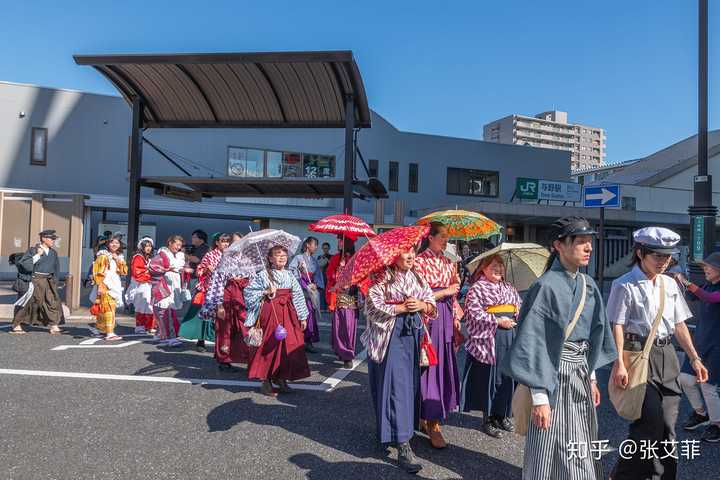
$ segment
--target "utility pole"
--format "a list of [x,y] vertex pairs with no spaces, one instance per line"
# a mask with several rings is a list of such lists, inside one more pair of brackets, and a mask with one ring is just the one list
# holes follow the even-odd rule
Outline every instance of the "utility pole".
[[692,273],[699,273],[700,269],[697,263],[714,250],[714,238],[717,209],[712,203],[712,177],[708,171],[708,0],[699,0],[698,85],[698,166],[697,174],[694,179],[694,204],[687,209],[691,217],[691,239],[690,254],[691,260],[690,265]]

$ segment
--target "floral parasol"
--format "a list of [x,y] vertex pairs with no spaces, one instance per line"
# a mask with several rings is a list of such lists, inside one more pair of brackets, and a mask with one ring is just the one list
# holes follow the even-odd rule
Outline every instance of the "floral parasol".
[[428,225],[433,222],[437,222],[441,223],[447,227],[450,240],[462,240],[466,241],[485,238],[500,234],[502,227],[491,219],[479,213],[465,210],[446,210],[444,211],[434,212],[419,219],[416,223],[418,225]]

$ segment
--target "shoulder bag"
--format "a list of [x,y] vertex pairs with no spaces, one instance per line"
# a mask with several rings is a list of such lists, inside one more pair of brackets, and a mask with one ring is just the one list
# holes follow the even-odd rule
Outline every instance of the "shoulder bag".
[[624,389],[615,384],[611,376],[608,389],[610,399],[618,414],[625,419],[632,421],[640,419],[645,396],[649,369],[649,356],[664,309],[665,301],[665,287],[662,275],[657,275],[660,282],[660,304],[650,332],[641,352],[622,351],[624,364],[628,373],[628,384]]

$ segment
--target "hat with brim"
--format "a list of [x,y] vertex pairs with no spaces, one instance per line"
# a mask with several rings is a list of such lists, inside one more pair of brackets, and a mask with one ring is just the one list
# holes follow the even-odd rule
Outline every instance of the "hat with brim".
[[39,233],[40,238],[50,238],[54,240],[55,240],[59,237],[56,234],[56,230],[48,229],[49,230],[44,230]]
[[680,251],[678,248],[669,246],[663,246],[651,245],[639,242],[637,244],[649,251],[652,252],[665,255],[672,255],[680,253]]
[[552,225],[555,231],[556,238],[559,239],[572,236],[591,235],[597,235],[597,231],[591,226],[588,220],[582,217],[577,217],[572,216],[561,218],[555,221]]
[[707,265],[719,270],[720,270],[720,252],[713,252],[700,262],[701,265]]

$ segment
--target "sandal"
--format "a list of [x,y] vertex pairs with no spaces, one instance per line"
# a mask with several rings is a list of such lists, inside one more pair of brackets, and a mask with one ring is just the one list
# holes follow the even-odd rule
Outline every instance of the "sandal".
[[22,334],[26,334],[27,332],[19,326],[12,328],[9,333],[14,334],[20,335]]
[[122,340],[122,337],[117,335],[116,335],[112,334],[114,335],[109,335],[105,337],[105,341],[110,341],[108,342],[114,341],[118,341]]
[[59,335],[63,332],[58,328],[57,327],[53,328],[50,328],[49,330],[49,334],[54,335]]

